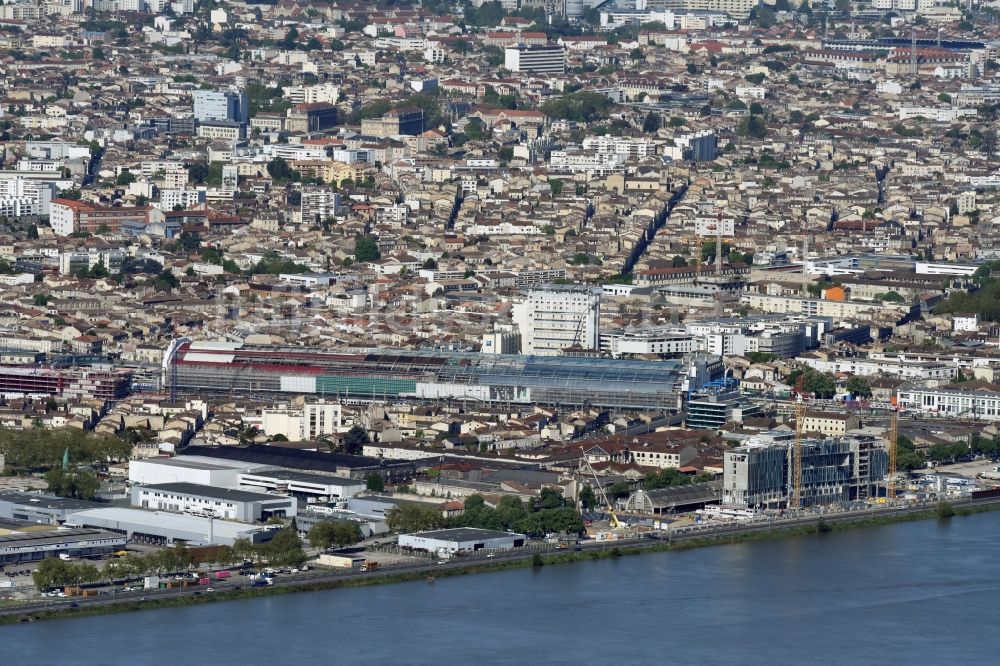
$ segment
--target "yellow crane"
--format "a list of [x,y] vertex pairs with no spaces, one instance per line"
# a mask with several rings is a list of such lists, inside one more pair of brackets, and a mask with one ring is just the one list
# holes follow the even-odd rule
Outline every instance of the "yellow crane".
[[583,456],[582,461],[585,463],[594,479],[610,518],[610,522],[612,529],[617,530],[622,529],[623,526],[617,517],[616,513],[595,471],[587,459]]

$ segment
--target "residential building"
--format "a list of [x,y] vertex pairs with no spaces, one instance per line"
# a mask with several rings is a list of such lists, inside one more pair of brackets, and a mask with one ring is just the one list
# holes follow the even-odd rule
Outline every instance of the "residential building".
[[425,128],[424,111],[417,107],[405,107],[391,110],[379,118],[362,119],[361,134],[382,138],[404,135],[417,136],[423,133]]
[[201,122],[214,121],[229,121],[246,125],[249,121],[249,100],[246,92],[235,90],[218,91],[212,90],[195,90],[193,94],[194,106],[193,113],[196,120]]
[[521,353],[531,355],[558,355],[562,350],[572,347],[594,350],[598,349],[601,295],[603,291],[598,287],[548,284],[529,289],[526,298],[514,306],[513,318],[521,339]]
[[561,45],[527,45],[520,44],[505,47],[505,68],[513,72],[543,74],[565,74],[567,58],[566,48]]
[[262,410],[261,428],[265,434],[272,437],[280,434],[293,441],[312,441],[336,432],[342,427],[342,413],[340,403],[316,402],[305,402],[298,406],[286,406]]
[[76,232],[97,233],[106,229],[113,232],[118,230],[127,222],[147,223],[150,207],[116,207],[100,206],[83,201],[59,198],[52,200],[50,207],[50,225],[57,236],[67,236]]

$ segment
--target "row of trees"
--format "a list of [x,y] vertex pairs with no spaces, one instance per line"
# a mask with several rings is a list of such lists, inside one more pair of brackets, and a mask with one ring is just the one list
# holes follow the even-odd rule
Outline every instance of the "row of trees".
[[32,575],[36,587],[41,590],[72,585],[79,585],[85,583],[96,582],[102,578],[101,572],[94,566],[83,562],[78,564],[65,561],[59,558],[47,558],[41,562]]
[[143,555],[130,554],[122,558],[109,562],[101,572],[91,564],[66,562],[58,558],[48,558],[42,561],[33,574],[35,585],[40,589],[143,576],[183,572],[198,564],[212,564],[222,566],[240,564],[246,561],[261,562],[281,566],[299,566],[305,559],[301,541],[293,527],[285,527],[277,532],[269,543],[255,544],[245,539],[237,539],[232,546],[220,546],[207,551],[205,556],[199,560],[185,544],[178,542],[171,548],[166,548]]
[[349,522],[320,522],[310,529],[307,536],[310,545],[315,548],[326,549],[334,547],[341,548],[353,545],[361,541],[363,537],[360,527],[357,523]]
[[836,392],[836,385],[833,379],[824,373],[811,368],[798,369],[789,374],[785,381],[796,386],[800,378],[802,381],[802,388],[805,392],[814,394],[817,398],[828,399],[833,397]]
[[992,321],[1000,321],[1000,279],[992,277],[993,271],[1000,271],[1000,261],[988,262],[977,270],[973,277],[979,285],[979,289],[971,294],[956,290],[945,300],[934,308],[935,313],[942,314],[951,314],[963,312],[976,312],[981,320]]
[[83,500],[90,500],[94,498],[100,486],[100,481],[96,473],[82,470],[65,470],[61,467],[54,467],[46,473],[44,477],[48,484],[48,490],[61,497],[72,498]]
[[[119,559],[109,562],[105,567],[102,578],[110,580],[134,577],[187,571],[191,567],[198,563],[186,545],[176,541],[173,547],[155,551],[143,556],[131,554]],[[227,561],[219,561],[218,564],[230,564],[238,562],[230,547],[219,547],[227,549],[226,554],[218,557],[224,557]]]
[[544,488],[539,499],[527,504],[512,496],[504,496],[495,508],[487,506],[482,496],[473,494],[464,501],[464,514],[447,520],[438,508],[415,505],[396,506],[388,512],[386,519],[390,529],[400,532],[413,532],[448,527],[471,527],[496,530],[509,530],[537,536],[553,532],[579,533],[585,529],[580,514],[566,502],[558,490]]
[[91,464],[127,460],[131,452],[131,445],[117,437],[92,435],[81,430],[71,428],[49,429],[11,430],[0,428],[0,453],[4,454],[7,466],[18,471],[50,469],[61,465],[64,453],[68,448],[70,464]]

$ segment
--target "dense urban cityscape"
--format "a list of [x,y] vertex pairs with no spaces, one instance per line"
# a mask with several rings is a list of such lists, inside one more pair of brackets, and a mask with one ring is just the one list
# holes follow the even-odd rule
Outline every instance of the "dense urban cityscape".
[[529,564],[786,532],[824,533],[853,522],[968,513],[1000,504],[1000,1],[888,0],[374,0],[370,2],[182,0],[0,0],[0,572],[0,620],[295,589]]

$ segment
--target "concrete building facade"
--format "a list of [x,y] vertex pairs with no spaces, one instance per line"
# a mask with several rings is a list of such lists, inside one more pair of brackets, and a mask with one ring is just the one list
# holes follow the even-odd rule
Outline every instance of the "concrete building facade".
[[515,304],[513,311],[514,322],[520,333],[523,354],[534,355],[557,355],[564,349],[571,347],[596,350],[599,344],[599,332],[601,289],[578,285],[559,285],[549,284],[530,289],[522,302]]

